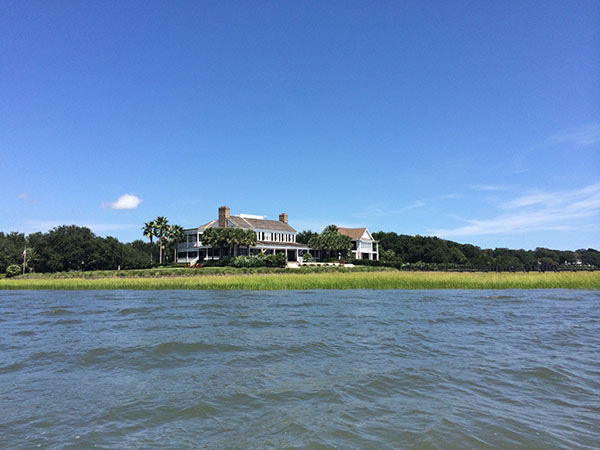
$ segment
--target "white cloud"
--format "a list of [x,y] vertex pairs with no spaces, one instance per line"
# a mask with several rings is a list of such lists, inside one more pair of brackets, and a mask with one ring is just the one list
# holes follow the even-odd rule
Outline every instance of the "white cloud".
[[117,210],[131,210],[137,208],[141,202],[140,198],[134,195],[128,194],[124,194],[119,197],[116,202],[107,203],[103,203],[102,206]]
[[31,198],[27,193],[23,192],[18,195],[18,198],[32,204],[36,204],[37,202],[37,201]]
[[468,224],[458,228],[433,230],[434,234],[445,237],[485,235],[509,233],[537,232],[539,231],[580,229],[589,225],[591,221],[600,221],[600,183],[576,190],[557,192],[540,192],[520,197],[500,205],[500,209],[506,212],[490,219],[476,219],[468,220]]
[[354,212],[351,217],[362,219],[371,219],[381,217],[387,217],[404,214],[406,212],[412,210],[417,210],[425,207],[432,203],[440,201],[458,198],[457,194],[445,194],[437,196],[424,198],[415,200],[413,203],[397,208],[387,207],[383,204],[370,205],[361,211]]
[[506,187],[501,185],[493,185],[480,184],[476,185],[470,185],[469,188],[474,190],[481,191],[503,191],[510,190]]
[[402,212],[413,209],[421,208],[425,206],[425,203],[421,200],[417,200],[417,201],[412,204],[411,204],[400,209],[400,212]]
[[600,123],[595,123],[569,129],[555,135],[550,138],[551,141],[577,145],[577,146],[584,147],[594,145],[600,143]]

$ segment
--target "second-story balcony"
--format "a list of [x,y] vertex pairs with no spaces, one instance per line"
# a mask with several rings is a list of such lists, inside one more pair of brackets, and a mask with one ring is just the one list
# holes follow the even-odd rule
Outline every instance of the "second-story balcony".
[[179,243],[177,247],[178,250],[183,251],[190,249],[197,248],[198,246],[197,240],[193,242],[187,242]]

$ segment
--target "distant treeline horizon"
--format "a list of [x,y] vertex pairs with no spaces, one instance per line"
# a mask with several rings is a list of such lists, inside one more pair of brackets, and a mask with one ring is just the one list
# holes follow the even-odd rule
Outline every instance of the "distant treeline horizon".
[[[486,249],[470,244],[462,244],[436,237],[403,235],[392,232],[379,231],[371,234],[379,242],[380,262],[371,263],[412,270],[453,270],[518,271],[600,268],[600,253],[597,249],[557,250],[539,247],[533,250],[500,248]],[[158,245],[138,239],[125,244],[112,236],[104,237],[97,236],[88,228],[75,225],[63,225],[47,231],[28,234],[18,232],[0,233],[0,274],[5,273],[9,265],[22,265],[25,257],[27,272],[55,272],[81,270],[141,269],[151,267],[151,260],[158,261]],[[318,233],[307,230],[298,233],[297,242],[306,243]],[[173,264],[173,252],[175,243],[171,242],[171,248],[165,248],[166,264]]]

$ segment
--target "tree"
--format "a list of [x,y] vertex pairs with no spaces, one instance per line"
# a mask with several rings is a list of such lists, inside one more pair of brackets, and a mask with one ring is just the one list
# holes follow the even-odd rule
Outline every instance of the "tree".
[[34,272],[37,264],[39,260],[39,257],[34,247],[27,247],[25,250],[25,265],[27,269],[31,272]]
[[99,252],[99,258],[96,269],[118,269],[122,264],[124,253],[123,244],[119,242],[116,238],[110,236],[106,238],[98,238]]
[[39,264],[44,272],[52,272],[78,270],[93,270],[101,267],[100,241],[89,228],[73,225],[67,226],[63,225],[55,228],[48,232],[42,240],[42,245],[34,245],[39,256]]
[[[208,228],[204,230],[200,238],[203,245],[208,246],[215,248],[221,245],[221,237],[220,228],[215,227],[211,228]],[[213,259],[214,257],[214,251],[213,253]]]
[[401,264],[402,261],[400,257],[397,256],[393,250],[382,250],[380,256],[380,260],[385,263],[396,263]]
[[318,235],[319,234],[310,230],[304,230],[296,235],[296,242],[304,244],[308,244],[311,238],[313,237],[317,237]]
[[154,220],[156,233],[155,235],[159,240],[159,264],[163,263],[164,240],[169,226],[167,218],[163,216],[159,216]]
[[223,257],[225,252],[224,251],[225,247],[233,249],[231,253],[236,254],[235,248],[241,246],[249,247],[256,244],[257,240],[255,232],[250,229],[212,227],[203,231],[201,238],[202,244],[210,246],[214,248],[218,247],[220,250],[220,256]]
[[583,265],[589,265],[595,267],[600,267],[600,251],[590,248],[586,250],[577,250]]
[[250,247],[256,244],[257,240],[256,233],[250,229],[240,230],[242,232],[238,234],[238,245],[246,246],[248,250],[248,254],[250,254]]
[[185,237],[183,228],[179,225],[174,225],[170,226],[168,236],[169,240],[173,243],[173,263],[177,262],[177,249],[178,243],[182,241]]
[[19,265],[15,264],[12,264],[8,266],[6,270],[6,276],[9,277],[13,277],[19,275],[21,272],[21,268]]
[[26,241],[25,237],[23,233],[13,232],[5,234],[0,231],[0,273],[4,273],[9,265],[13,264],[22,265],[22,254],[25,247]]
[[153,261],[152,248],[153,240],[154,234],[155,236],[156,225],[154,221],[150,221],[145,223],[143,228],[142,226],[143,234],[145,237],[149,238],[150,242],[150,264],[152,265]]
[[343,253],[344,257],[347,251],[351,249],[352,241],[350,237],[339,233],[337,226],[329,224],[321,234],[316,237],[314,235],[309,242],[309,246],[320,249],[326,252],[328,257],[330,257],[332,253]]
[[151,244],[138,239],[130,243],[123,244],[123,259],[121,263],[122,268],[126,269],[141,268],[146,268],[151,266],[147,256]]

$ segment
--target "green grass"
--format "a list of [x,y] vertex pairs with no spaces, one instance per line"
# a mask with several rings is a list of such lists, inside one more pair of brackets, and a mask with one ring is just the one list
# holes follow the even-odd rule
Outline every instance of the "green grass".
[[85,279],[108,278],[145,278],[168,277],[181,277],[213,275],[267,274],[296,273],[350,272],[369,272],[394,271],[397,269],[376,267],[361,266],[350,268],[333,266],[304,266],[300,268],[281,268],[259,267],[251,268],[217,267],[190,268],[182,267],[164,267],[149,269],[111,270],[79,271],[48,273],[30,273],[20,276],[14,278],[16,279],[64,279],[81,278]]
[[226,290],[341,289],[547,289],[554,288],[577,289],[600,289],[600,272],[522,273],[458,273],[436,272],[404,272],[394,271],[376,272],[350,271],[310,273],[305,271],[260,273],[256,274],[242,274],[238,271],[236,275],[215,275],[139,277],[69,278],[33,277],[17,278],[0,280],[0,289],[56,289],[61,290],[120,289],[151,290],[168,289]]

